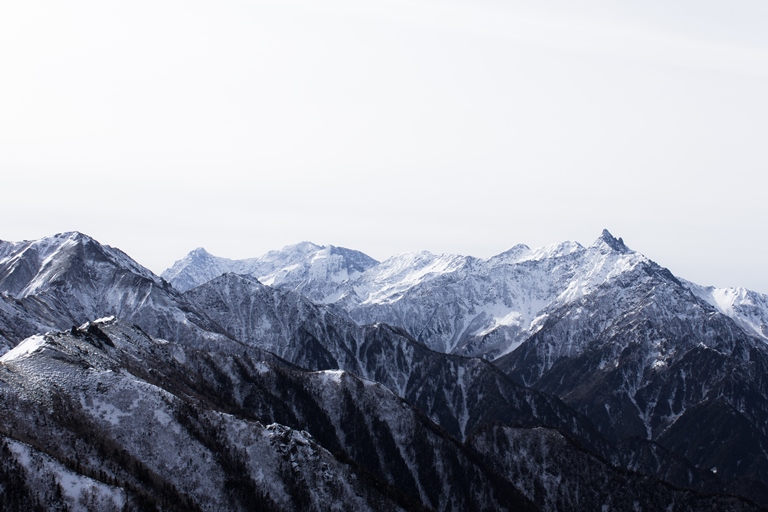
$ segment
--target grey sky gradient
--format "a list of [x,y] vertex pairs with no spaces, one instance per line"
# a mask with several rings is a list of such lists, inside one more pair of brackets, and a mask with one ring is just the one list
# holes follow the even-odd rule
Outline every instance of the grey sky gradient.
[[533,247],[570,239],[589,245],[604,228],[678,275],[704,285],[741,286],[768,293],[766,257],[768,250],[768,4],[762,0],[617,2],[588,0],[531,2],[477,0],[291,1],[76,0],[3,3],[0,7],[0,143],[2,240],[29,239],[77,229],[124,250],[157,273],[197,246],[230,258],[253,257],[302,239],[359,249],[378,259],[408,250],[423,249],[487,257],[522,242]]

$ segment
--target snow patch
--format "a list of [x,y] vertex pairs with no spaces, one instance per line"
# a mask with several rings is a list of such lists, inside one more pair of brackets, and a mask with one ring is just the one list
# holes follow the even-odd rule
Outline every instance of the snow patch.
[[0,362],[6,363],[6,362],[30,355],[40,350],[46,343],[46,339],[44,335],[35,335],[23,341],[18,345],[0,357]]
[[322,370],[324,371],[312,372],[320,377],[321,381],[325,384],[332,382],[336,384],[340,384],[341,382],[342,375],[346,373],[345,371],[341,370]]

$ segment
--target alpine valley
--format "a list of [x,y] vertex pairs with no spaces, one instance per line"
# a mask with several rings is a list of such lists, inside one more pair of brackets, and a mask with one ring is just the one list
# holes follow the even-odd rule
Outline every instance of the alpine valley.
[[108,510],[571,511],[754,511],[768,508],[768,296],[743,289],[716,289],[684,281],[605,231],[589,248],[571,241],[533,250],[521,244],[489,259],[415,252],[380,261],[354,250],[305,242],[252,259],[230,261],[197,248],[158,277],[122,252],[75,231],[32,241],[0,243],[0,510]]

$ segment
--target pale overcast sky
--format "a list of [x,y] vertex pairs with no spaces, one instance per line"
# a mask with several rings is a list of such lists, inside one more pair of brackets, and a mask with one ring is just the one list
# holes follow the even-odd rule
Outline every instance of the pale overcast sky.
[[604,228],[680,276],[705,285],[742,286],[768,293],[768,200],[768,2],[761,0],[540,1],[443,0],[271,1],[247,0],[56,0],[0,4],[0,112],[1,240],[29,239],[76,229],[119,248],[158,273],[197,246],[231,258],[251,257],[304,240],[359,249],[380,260],[403,251],[420,249],[488,257],[521,242],[535,247],[568,239],[590,245]]

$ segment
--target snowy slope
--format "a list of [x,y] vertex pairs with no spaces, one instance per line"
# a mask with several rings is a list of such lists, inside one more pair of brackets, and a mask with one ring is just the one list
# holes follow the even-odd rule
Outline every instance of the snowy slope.
[[768,296],[760,293],[741,288],[725,288],[705,287],[689,282],[685,282],[686,286],[696,295],[713,306],[719,311],[731,318],[747,331],[768,341]]

